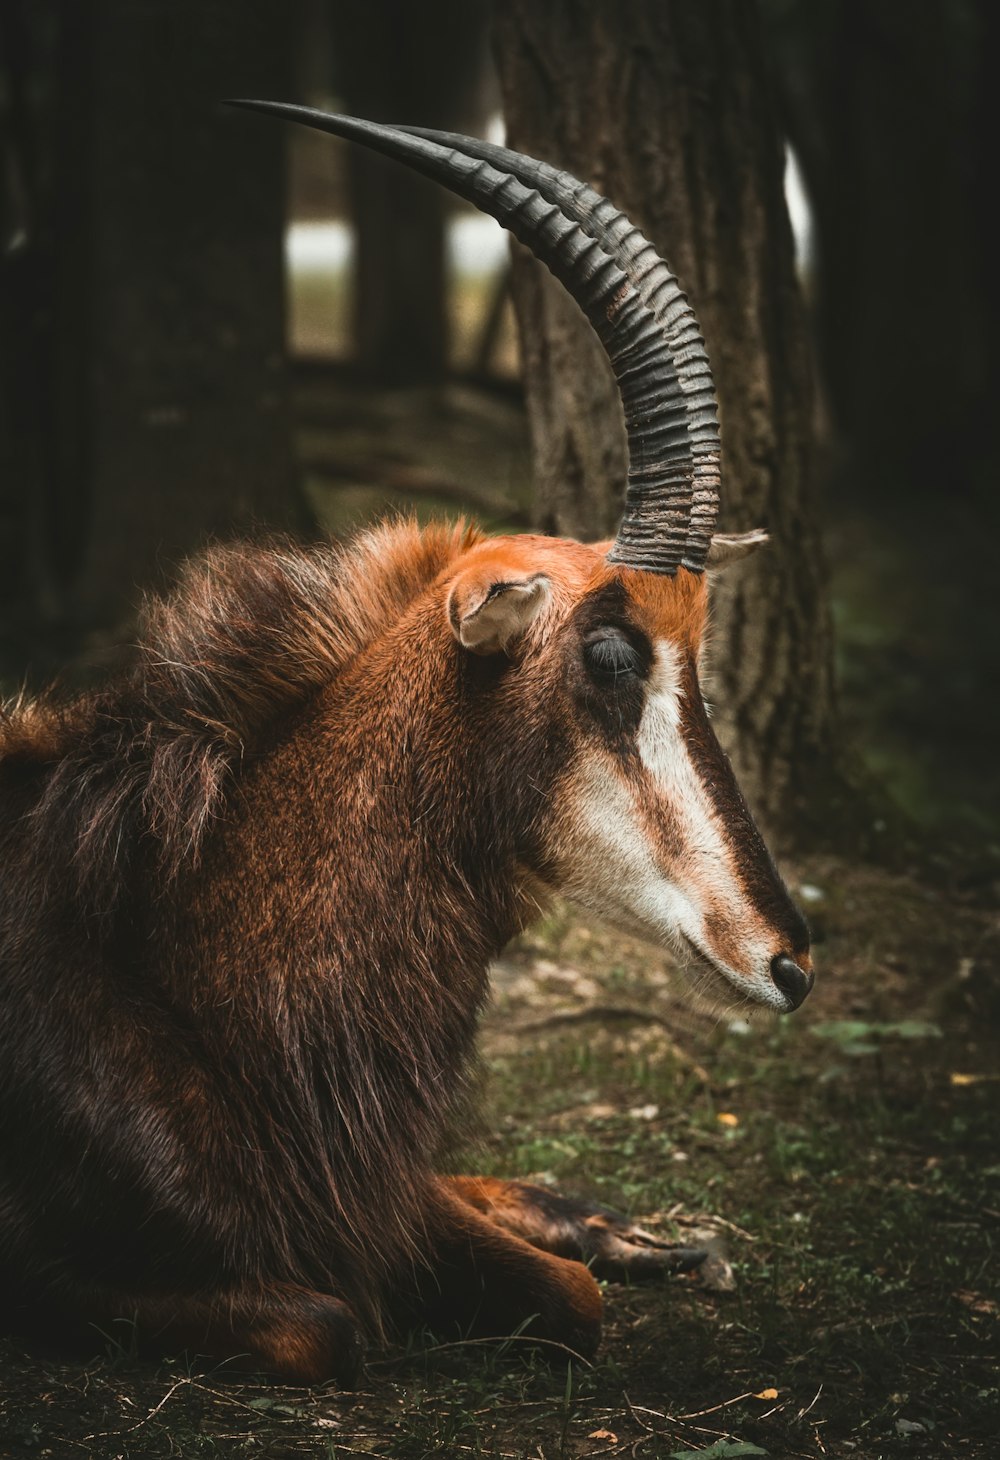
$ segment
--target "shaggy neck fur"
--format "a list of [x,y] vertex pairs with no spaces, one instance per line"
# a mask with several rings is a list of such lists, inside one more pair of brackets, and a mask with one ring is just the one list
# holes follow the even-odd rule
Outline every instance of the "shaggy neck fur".
[[[503,673],[457,651],[429,585],[475,538],[463,528],[423,531],[406,524],[368,535],[343,556],[330,549],[218,549],[191,569],[175,596],[151,607],[136,667],[124,684],[64,707],[37,701],[13,709],[0,732],[0,789],[27,814],[5,848],[14,876],[47,883],[46,987],[52,1001],[98,1000],[111,984],[129,991],[119,1044],[127,1053],[114,1077],[131,1203],[123,1199],[123,1230],[105,1236],[119,1269],[131,1242],[139,1270],[149,1248],[169,1254],[176,1209],[188,1218],[203,1200],[204,1169],[212,1169],[213,1203],[198,1215],[203,1250],[184,1254],[184,1267],[244,1274],[247,1265],[311,1285],[335,1275],[341,1293],[376,1325],[379,1289],[414,1247],[426,1173],[468,1054],[489,959],[520,924],[513,846],[520,811],[498,793],[516,749],[469,764],[477,738],[446,733],[463,711],[467,677]],[[488,814],[470,819],[454,788],[480,785]],[[184,1159],[163,1188],[164,1146],[172,1140]],[[229,1121],[224,1133],[204,1112],[222,1093]],[[80,938],[87,942],[92,985],[80,988]],[[80,1137],[90,1141],[96,1114],[77,1113]],[[79,1265],[99,1268],[101,1254],[87,1250]],[[155,1160],[142,1158],[155,1130]]]

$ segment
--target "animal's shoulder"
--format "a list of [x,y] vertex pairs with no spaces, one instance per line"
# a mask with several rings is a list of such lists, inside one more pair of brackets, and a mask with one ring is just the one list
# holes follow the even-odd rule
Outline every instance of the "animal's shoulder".
[[53,830],[58,822],[76,847],[77,864],[106,881],[111,860],[143,834],[160,844],[163,870],[173,871],[196,850],[240,760],[284,717],[306,701],[393,623],[451,561],[479,539],[477,531],[462,523],[424,527],[405,520],[387,523],[359,536],[346,548],[275,541],[217,546],[188,563],[174,592],[147,602],[134,665],[116,684],[63,706],[53,699],[21,699],[0,715],[0,765],[10,777],[26,770],[43,776],[33,819]]
[[97,733],[104,740],[110,720],[167,731],[176,736],[207,734],[244,743],[283,710],[306,699],[397,619],[447,564],[478,539],[478,532],[463,522],[420,527],[411,519],[388,522],[362,534],[345,548],[327,544],[304,546],[287,541],[241,542],[213,547],[187,563],[173,592],[149,599],[144,607],[134,665],[118,683],[66,705],[51,697],[21,697],[0,710],[0,757],[51,761]]

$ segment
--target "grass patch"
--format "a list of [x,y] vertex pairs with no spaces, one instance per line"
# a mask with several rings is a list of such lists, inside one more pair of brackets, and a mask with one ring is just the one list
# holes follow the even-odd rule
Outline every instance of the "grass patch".
[[[734,1295],[713,1299],[692,1282],[628,1295],[624,1320],[644,1334],[641,1354],[631,1342],[629,1388],[661,1410],[712,1408],[738,1392],[778,1391],[766,1424],[753,1400],[726,1409],[726,1432],[770,1446],[769,1454],[820,1454],[838,1441],[910,1451],[921,1435],[934,1445],[995,1437],[997,1421],[995,1308],[989,1298],[998,1216],[994,1085],[989,1080],[956,1085],[941,1059],[886,1051],[864,1062],[830,1063],[828,1044],[808,1031],[779,1025],[751,1036],[718,1030],[700,1055],[711,1071],[711,1084],[700,1088],[671,1055],[636,1054],[627,1035],[581,1043],[559,1036],[498,1066],[499,1105],[527,1120],[526,1092],[544,1090],[528,1140],[499,1137],[490,1143],[497,1169],[549,1173],[563,1185],[593,1191],[638,1215],[719,1228],[728,1234],[739,1285]],[[602,1101],[616,1109],[574,1129],[574,1093],[585,1111],[599,1063]]]
[[454,1158],[455,1167],[539,1178],[608,1202],[685,1240],[705,1232],[724,1247],[736,1273],[735,1292],[712,1291],[696,1275],[646,1287],[608,1287],[606,1340],[595,1366],[544,1363],[514,1337],[507,1344],[450,1342],[417,1333],[406,1348],[371,1356],[363,1390],[350,1395],[261,1384],[228,1373],[139,1363],[121,1338],[89,1362],[43,1355],[7,1341],[0,1387],[0,1455],[141,1457],[442,1456],[534,1457],[631,1456],[992,1456],[1000,1423],[996,1273],[1000,1162],[996,1135],[995,960],[989,916],[899,880],[827,866],[809,878],[827,886],[820,982],[798,1017],[778,1022],[716,1020],[691,1013],[664,958],[560,912],[498,968],[496,1004],[483,1033],[487,1078],[481,1138]]

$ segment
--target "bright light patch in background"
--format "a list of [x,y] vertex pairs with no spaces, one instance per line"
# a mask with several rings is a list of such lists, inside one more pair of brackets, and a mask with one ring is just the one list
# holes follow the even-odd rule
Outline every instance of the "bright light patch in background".
[[785,158],[784,190],[794,239],[796,264],[799,275],[808,275],[813,266],[814,233],[812,211],[798,159],[790,145],[786,143]]
[[[337,356],[347,349],[347,292],[354,264],[355,234],[352,224],[342,220],[293,222],[285,234],[286,269],[291,291],[291,346],[295,353]],[[455,284],[486,281],[499,275],[509,258],[507,232],[492,218],[480,213],[462,210],[451,214],[446,233],[447,266]],[[798,161],[792,148],[786,145],[784,188],[794,238],[796,263],[799,273],[807,276],[813,264],[814,232],[812,213]],[[496,113],[486,127],[488,141],[504,145],[503,117]]]
[[342,220],[296,222],[286,229],[284,244],[288,302],[288,344],[293,355],[311,358],[335,359],[345,357],[350,347],[350,283],[354,270],[355,236],[353,227]]
[[473,277],[494,273],[504,266],[509,256],[507,232],[491,217],[480,214],[462,214],[452,218],[447,231],[447,262],[449,270],[461,276]]
[[293,223],[285,232],[285,252],[286,268],[291,275],[301,272],[337,273],[353,266],[355,239],[353,226],[341,221]]

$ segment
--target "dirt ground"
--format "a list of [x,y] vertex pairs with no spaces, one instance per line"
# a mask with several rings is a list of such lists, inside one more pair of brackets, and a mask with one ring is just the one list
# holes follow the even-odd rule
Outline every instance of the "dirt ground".
[[984,1457],[995,1455],[1000,1423],[997,1238],[1000,1221],[1000,1152],[996,1135],[1000,922],[983,895],[945,893],[909,878],[823,859],[793,868],[791,880],[813,921],[820,970],[815,991],[799,1014],[781,1021],[694,1009],[669,958],[560,908],[508,952],[495,971],[493,1004],[484,1025],[479,1130],[452,1159],[453,1167],[535,1178],[609,1202],[683,1240],[709,1241],[716,1258],[711,1272],[630,1289],[608,1286],[606,1336],[595,1365],[541,1359],[516,1338],[502,1345],[418,1333],[403,1349],[371,1354],[360,1390],[290,1389],[191,1364],[185,1355],[157,1364],[136,1359],[126,1334],[99,1336],[90,1357],[44,1352],[11,1338],[0,1347],[0,1456],[72,1457],[493,1456],[545,1460],[606,1456]]

